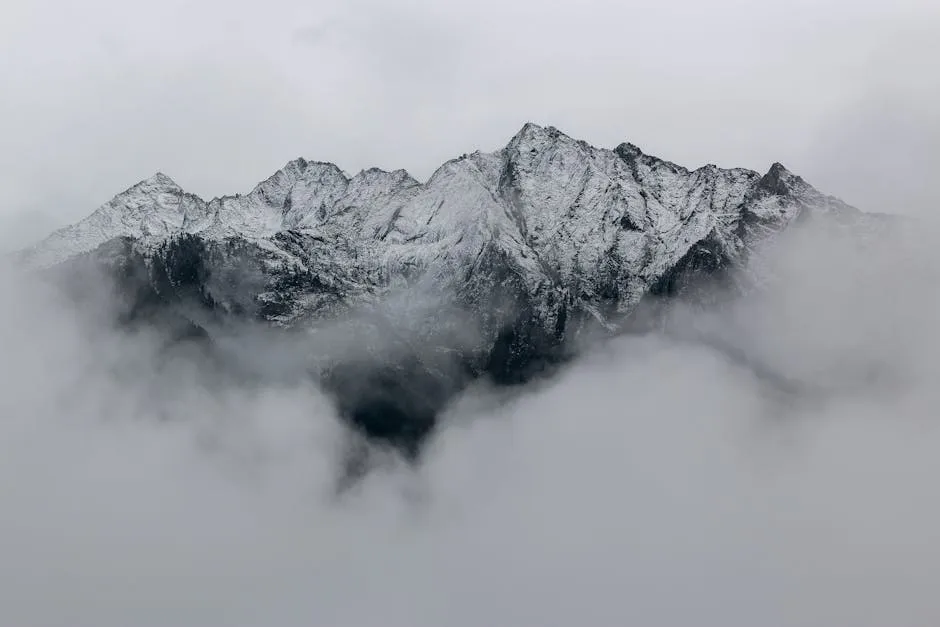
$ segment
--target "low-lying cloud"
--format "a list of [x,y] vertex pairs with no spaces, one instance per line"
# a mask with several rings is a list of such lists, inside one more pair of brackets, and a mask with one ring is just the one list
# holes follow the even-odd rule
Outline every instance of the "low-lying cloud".
[[[866,248],[809,227],[784,238],[772,256],[777,278],[763,294],[745,299],[720,314],[695,317],[695,334],[626,336],[592,351],[555,378],[508,397],[479,385],[453,404],[417,470],[390,458],[344,495],[335,492],[338,463],[349,440],[328,399],[310,382],[241,387],[222,384],[201,360],[184,354],[166,359],[157,336],[116,333],[75,311],[53,292],[9,271],[1,274],[6,301],[0,319],[0,623],[26,627],[382,625],[516,625],[927,626],[940,622],[940,508],[933,491],[940,468],[940,433],[937,428],[937,256],[927,227],[882,234]],[[721,342],[693,341],[704,334]]]

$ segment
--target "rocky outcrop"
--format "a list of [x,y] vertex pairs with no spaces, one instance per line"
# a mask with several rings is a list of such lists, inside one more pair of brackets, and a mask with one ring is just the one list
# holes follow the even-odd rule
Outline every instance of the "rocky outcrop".
[[525,381],[566,358],[586,337],[623,330],[641,301],[687,296],[706,298],[704,286],[717,281],[727,288],[756,246],[796,222],[818,214],[853,221],[860,213],[836,199],[822,194],[777,163],[764,175],[746,169],[723,169],[710,165],[692,171],[646,154],[631,143],[600,150],[551,128],[528,124],[502,149],[491,153],[476,152],[445,163],[423,184],[401,171],[366,170],[350,178],[333,164],[296,159],[248,193],[205,201],[186,192],[161,173],[122,192],[83,221],[59,231],[22,255],[34,267],[73,267],[81,261],[119,269],[119,291],[133,301],[128,315],[180,320],[211,337],[213,326],[232,320],[252,320],[301,336],[310,345],[308,370],[336,394],[339,408],[364,430],[413,452],[441,409],[466,382],[483,375],[505,384]]

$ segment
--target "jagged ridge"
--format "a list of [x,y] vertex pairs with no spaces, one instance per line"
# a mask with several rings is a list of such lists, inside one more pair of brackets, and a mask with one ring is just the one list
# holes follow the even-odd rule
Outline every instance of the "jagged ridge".
[[[153,293],[148,298],[172,308],[185,299],[219,315],[255,318],[284,328],[330,329],[330,337],[344,339],[316,350],[317,374],[335,390],[345,413],[376,423],[408,423],[413,442],[413,417],[426,426],[464,381],[485,374],[501,382],[525,381],[546,365],[565,357],[568,346],[595,327],[616,333],[644,298],[677,295],[701,285],[703,280],[730,280],[729,270],[744,267],[753,247],[795,222],[818,214],[853,220],[860,212],[818,191],[777,163],[766,173],[708,165],[692,171],[649,155],[627,142],[611,150],[595,148],[551,128],[527,123],[505,148],[491,153],[475,152],[445,163],[422,185],[404,171],[365,170],[349,178],[334,164],[296,159],[248,193],[205,201],[185,192],[168,177],[159,173],[116,196],[85,220],[61,230],[23,254],[35,266],[52,266],[89,253],[97,259],[136,258]],[[418,412],[416,400],[397,410],[394,397],[413,398],[415,388],[427,406]],[[370,406],[370,389],[382,397]]]

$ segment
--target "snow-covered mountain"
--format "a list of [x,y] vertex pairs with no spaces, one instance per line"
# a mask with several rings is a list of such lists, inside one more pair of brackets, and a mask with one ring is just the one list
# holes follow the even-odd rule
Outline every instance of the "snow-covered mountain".
[[[402,171],[365,170],[349,178],[334,164],[295,159],[247,194],[206,200],[186,192],[160,172],[122,192],[83,221],[56,232],[22,255],[33,267],[70,266],[87,262],[121,269],[123,290],[134,289],[136,303],[147,303],[149,309],[178,310],[199,328],[208,325],[198,312],[211,312],[212,319],[245,317],[324,338],[311,353],[312,366],[336,392],[343,410],[356,415],[371,395],[382,400],[373,409],[384,416],[405,402],[403,413],[427,422],[465,380],[485,374],[501,382],[525,380],[546,363],[560,358],[589,330],[618,331],[642,301],[685,293],[708,283],[733,281],[732,271],[745,270],[753,248],[798,221],[822,215],[844,222],[865,219],[859,211],[818,191],[777,162],[765,174],[710,165],[691,171],[624,143],[612,150],[595,148],[549,127],[526,124],[501,151],[465,155],[444,164],[423,184]],[[395,400],[410,386],[418,390],[410,401]]]

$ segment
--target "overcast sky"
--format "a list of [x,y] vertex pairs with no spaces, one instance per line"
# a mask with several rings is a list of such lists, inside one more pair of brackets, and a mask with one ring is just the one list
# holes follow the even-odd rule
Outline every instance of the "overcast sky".
[[[939,295],[940,235],[918,224],[858,248],[827,233],[794,229],[777,241],[776,281],[733,306],[722,330],[772,371],[826,393],[784,394],[723,353],[654,336],[623,338],[502,405],[475,387],[450,408],[418,471],[378,469],[341,502],[329,499],[345,437],[329,400],[310,385],[226,386],[197,358],[171,361],[153,335],[114,333],[104,322],[119,303],[89,297],[101,309],[82,316],[43,284],[0,268],[0,294],[15,294],[0,309],[0,625],[17,627],[242,626],[607,625],[761,627],[932,627],[940,624],[940,507],[934,483],[940,474]],[[351,173],[368,166],[404,167],[420,178],[459,153],[500,148],[528,120],[552,125],[601,147],[627,140],[679,164],[766,167],[780,160],[823,190],[866,208],[928,214],[940,161],[940,2],[923,0],[516,1],[236,0],[222,1],[0,0],[0,248],[86,215],[117,192],[160,169],[202,197],[246,190],[296,156],[333,161]],[[239,358],[268,373],[296,366],[283,353],[246,344]]]
[[255,1],[1,0],[0,5],[0,184],[3,190],[0,227],[7,233],[37,231],[82,217],[121,190],[159,170],[169,174],[186,189],[206,197],[247,190],[295,156],[333,161],[351,173],[370,166],[405,168],[424,179],[443,161],[466,151],[499,149],[526,120],[552,125],[601,147],[631,140],[647,151],[691,167],[711,163],[764,170],[777,159],[819,187],[863,208],[925,212],[940,144],[940,72],[940,4],[932,0],[721,0],[536,2],[532,0],[480,0],[456,3],[427,0],[279,0]]

